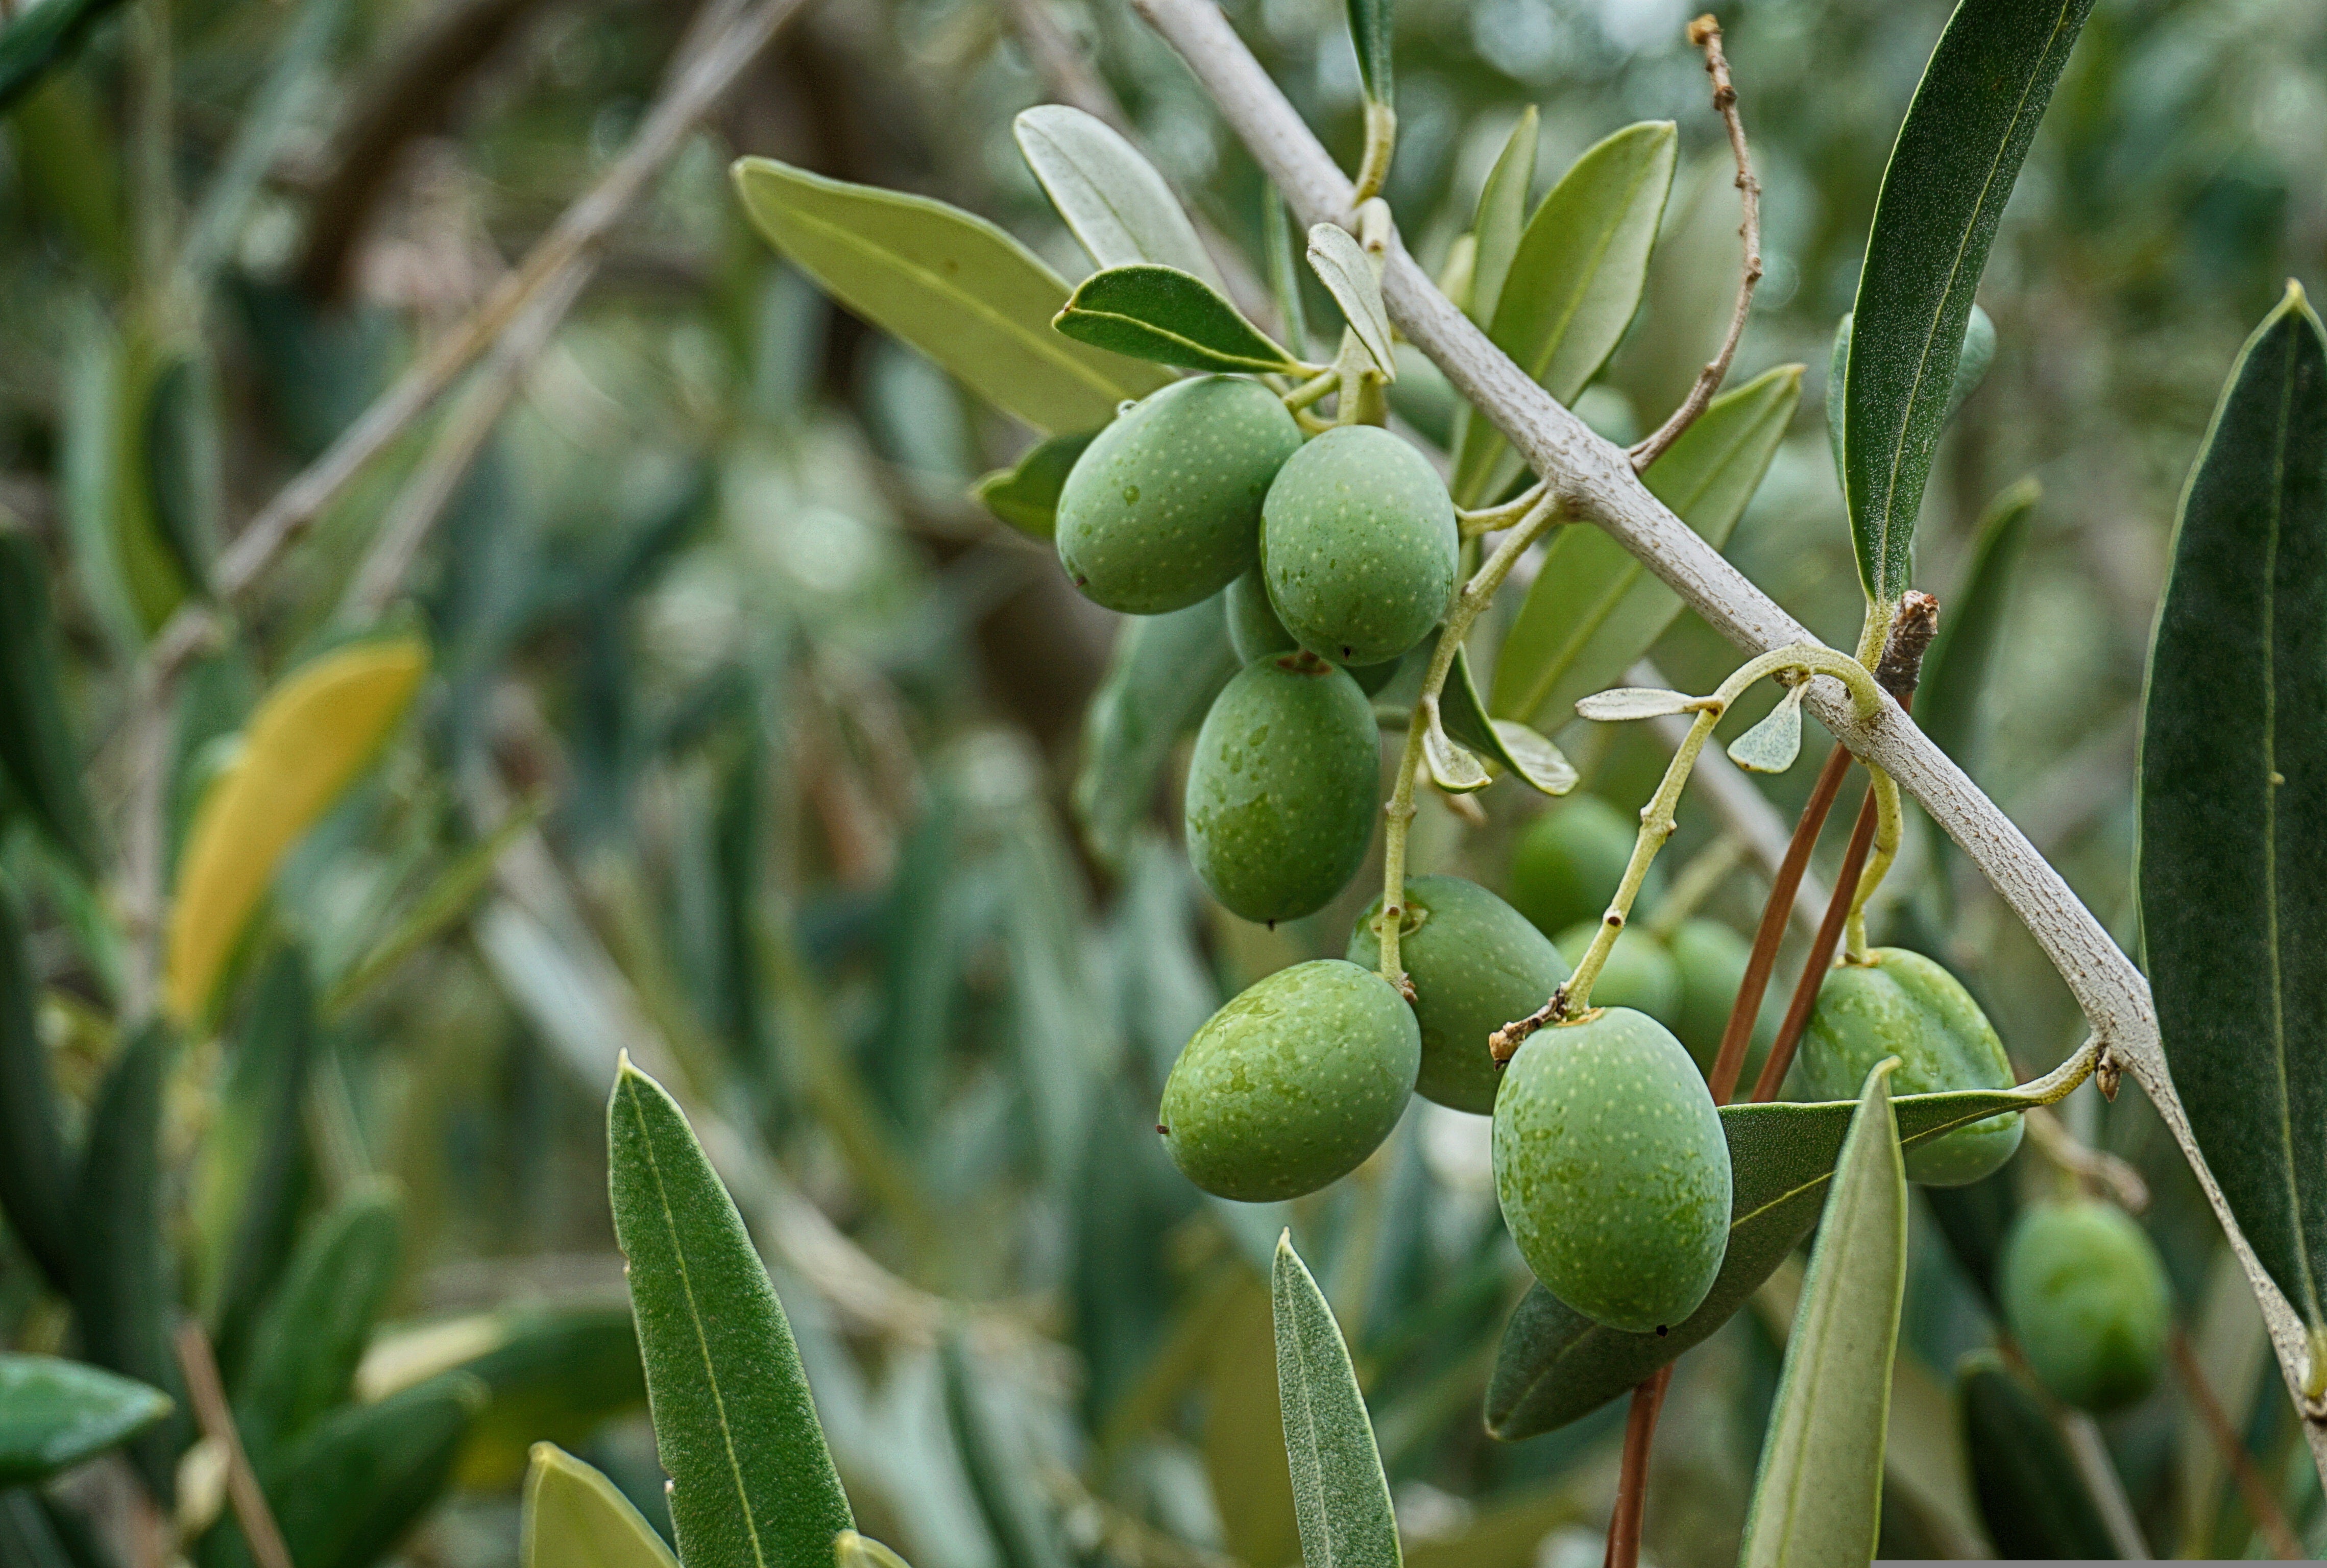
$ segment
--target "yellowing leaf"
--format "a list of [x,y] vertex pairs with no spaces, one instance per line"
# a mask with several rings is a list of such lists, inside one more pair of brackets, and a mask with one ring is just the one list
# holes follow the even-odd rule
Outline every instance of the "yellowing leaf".
[[188,834],[169,921],[164,1001],[171,1014],[183,1022],[199,1016],[249,917],[290,847],[330,808],[369,762],[404,711],[427,668],[427,649],[417,638],[401,638],[358,643],[314,659],[277,685],[251,716],[238,755],[206,792]]
[[523,1493],[521,1561],[525,1568],[677,1568],[677,1559],[628,1499],[598,1470],[550,1443],[536,1443]]

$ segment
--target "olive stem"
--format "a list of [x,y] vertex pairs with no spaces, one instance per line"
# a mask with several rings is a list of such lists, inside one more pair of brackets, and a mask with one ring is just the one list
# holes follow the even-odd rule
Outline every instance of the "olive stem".
[[[1296,413],[1310,406],[1333,392],[1340,383],[1340,378],[1335,367],[1328,366],[1319,369],[1298,387],[1283,395],[1283,401],[1288,411]],[[1304,372],[1310,368],[1304,366]]]
[[1360,164],[1353,184],[1352,206],[1376,195],[1385,182],[1394,152],[1397,119],[1392,106],[1368,98],[1364,107],[1364,143]]
[[1870,790],[1876,815],[1873,855],[1853,897],[1846,922],[1845,949],[1849,962],[1866,963],[1869,953],[1865,928],[1865,909],[1898,856],[1902,833],[1902,812],[1898,787],[1886,772],[1869,765]]
[[1503,528],[1521,519],[1541,500],[1547,487],[1539,479],[1510,500],[1485,509],[1455,509],[1462,537],[1468,539]]

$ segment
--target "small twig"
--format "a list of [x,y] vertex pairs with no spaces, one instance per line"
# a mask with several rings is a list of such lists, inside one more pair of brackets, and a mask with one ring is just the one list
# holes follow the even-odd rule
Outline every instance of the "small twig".
[[1705,365],[1684,401],[1659,429],[1631,449],[1630,455],[1635,471],[1645,471],[1702,415],[1727,374],[1749,316],[1754,291],[1763,273],[1759,225],[1760,186],[1752,168],[1717,20],[1709,12],[1688,24],[1689,43],[1704,50],[1706,69],[1713,83],[1713,106],[1724,122],[1736,165],[1735,184],[1741,194],[1743,261],[1739,288],[1724,340],[1715,358]]
[[2147,1183],[2129,1162],[2105,1151],[2094,1149],[2079,1141],[2057,1115],[2043,1107],[2032,1107],[2023,1116],[2030,1141],[2061,1171],[2107,1191],[2117,1205],[2135,1215],[2145,1211],[2151,1199]]
[[1655,1427],[1674,1369],[1669,1362],[1634,1388],[1628,1414],[1617,1492],[1611,1517],[1603,1568],[1636,1568],[1640,1551],[1648,1468]]
[[2246,1443],[2214,1395],[2185,1333],[2177,1329],[2169,1337],[2169,1350],[2186,1393],[2229,1469],[2248,1511],[2268,1541],[2277,1560],[2303,1561],[2308,1558],[2279,1500],[2262,1477]]
[[226,1395],[208,1335],[199,1321],[187,1319],[176,1330],[174,1346],[196,1418],[206,1437],[224,1452],[229,1498],[257,1568],[294,1568],[290,1554],[245,1451]]
[[2080,1410],[2064,1409],[2060,1412],[2061,1428],[2075,1463],[2120,1559],[2144,1562],[2151,1559],[2150,1546],[2144,1537],[2120,1477],[2095,1420]]
[[1750,1097],[1754,1103],[1765,1103],[1776,1098],[1843,936],[1850,909],[1875,836],[1877,813],[1874,790],[1870,787],[1863,798],[1861,808],[1834,887],[1827,910],[1790,1001],[1788,1012]]

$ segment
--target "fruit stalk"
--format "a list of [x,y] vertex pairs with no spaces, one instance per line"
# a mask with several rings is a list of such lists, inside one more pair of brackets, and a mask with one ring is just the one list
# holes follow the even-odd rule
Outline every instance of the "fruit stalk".
[[1874,796],[1871,788],[1864,796],[1824,920],[1751,1097],[1755,1104],[1774,1100],[1791,1061],[1840,940],[1849,908],[1853,905],[1876,830]]
[[1656,1423],[1673,1371],[1669,1363],[1634,1387],[1629,1410],[1617,1493],[1612,1508],[1604,1558],[1606,1568],[1634,1568],[1640,1553],[1648,1462]]

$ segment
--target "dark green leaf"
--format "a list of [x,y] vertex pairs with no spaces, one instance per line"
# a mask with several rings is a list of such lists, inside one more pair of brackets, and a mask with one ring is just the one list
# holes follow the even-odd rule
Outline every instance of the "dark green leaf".
[[222,1365],[238,1367],[248,1336],[292,1252],[306,1181],[304,1106],[313,1041],[313,994],[304,952],[288,947],[269,960],[239,1028],[228,1043],[229,1060],[218,1092],[218,1110],[197,1160],[192,1204],[196,1237],[197,1300],[213,1323]]
[[1150,815],[1162,771],[1176,739],[1199,720],[1237,667],[1226,629],[1223,595],[1156,617],[1127,618],[1117,636],[1106,677],[1087,712],[1071,806],[1088,847],[1102,864],[1119,865],[1139,825]]
[[50,4],[25,7],[12,13],[14,18],[0,34],[0,112],[10,107],[39,81],[42,74],[78,46],[89,31],[117,5],[120,0],[54,0]]
[[[1985,378],[1993,362],[1996,341],[1993,322],[1985,311],[1974,303],[1966,329],[1941,423],[1950,418]],[[1847,471],[1843,462],[1846,376],[1854,315],[1846,312],[1838,322],[1830,353],[1826,403],[1827,429],[1838,482],[1847,486]]]
[[1874,602],[1891,604],[1911,583],[1912,535],[1933,456],[1952,398],[1977,289],[2001,216],[2040,120],[2093,0],[1964,0],[1938,42],[1899,134],[1884,176],[1858,285],[1844,382],[1844,462],[1853,536],[1863,587]]
[[519,805],[485,838],[476,842],[444,866],[431,880],[402,918],[332,984],[322,1003],[326,1015],[337,1015],[396,971],[405,960],[468,917],[487,889],[503,854],[540,820],[545,803],[538,798]]
[[1392,0],[1348,0],[1348,20],[1365,97],[1376,104],[1393,104],[1392,23]]
[[1158,388],[1169,378],[1145,365],[1073,344],[1050,329],[1069,294],[1068,285],[1015,239],[980,218],[928,199],[827,179],[769,159],[746,158],[733,170],[745,210],[766,238],[849,309],[922,351],[994,404],[1045,433],[1089,428],[1111,420],[1118,404]]
[[834,1536],[855,1523],[828,1453],[785,1315],[735,1208],[671,1097],[624,1059],[609,1106],[610,1188],[617,1239],[629,1263],[629,1281],[659,1451],[671,1479],[670,1504],[680,1556],[689,1568],[827,1568]]
[[1983,1350],[1967,1355],[1958,1365],[1957,1391],[1974,1489],[1987,1534],[2003,1558],[2032,1560],[2115,1560],[2120,1555],[2069,1448],[2037,1394],[1995,1353]]
[[97,865],[95,832],[81,782],[79,760],[63,705],[49,587],[50,570],[33,539],[23,534],[0,527],[0,781],[28,807],[43,829],[84,873]]
[[1083,431],[1048,438],[1029,450],[1014,466],[987,472],[973,486],[973,494],[997,519],[1032,537],[1048,540],[1054,535],[1056,508],[1066,477],[1098,432]]
[[311,1225],[279,1289],[259,1323],[244,1374],[234,1391],[236,1422],[254,1463],[261,1466],[347,1397],[395,1273],[401,1246],[400,1204],[389,1192],[373,1191],[350,1199]]
[[1058,1536],[1056,1523],[1029,1475],[1027,1446],[997,1433],[983,1404],[958,1335],[949,1334],[939,1343],[939,1357],[946,1415],[972,1497],[995,1542],[1003,1568],[1067,1568],[1068,1559]]
[[45,1356],[0,1353],[0,1489],[42,1479],[126,1441],[166,1416],[173,1401],[160,1390],[79,1362]]
[[1441,697],[1442,718],[1446,734],[1525,780],[1541,793],[1556,797],[1572,791],[1579,778],[1574,767],[1554,743],[1527,725],[1511,720],[1491,718],[1475,686],[1466,647],[1458,651]]
[[72,1265],[74,1222],[69,1204],[71,1179],[57,1093],[46,1049],[37,1029],[36,990],[24,944],[24,929],[12,893],[0,882],[0,1207],[16,1237],[58,1290],[69,1284]]
[[178,577],[189,586],[206,583],[214,545],[220,485],[217,421],[209,377],[193,354],[177,352],[165,358],[156,369],[145,408],[140,446],[152,529]]
[[1879,1525],[1884,1447],[1892,1370],[1906,1275],[1907,1183],[1887,1081],[1896,1059],[1888,1059],[1870,1071],[1844,1143],[1799,1299],[1761,1458],[1739,1558],[1741,1568],[1775,1568],[1787,1563],[1846,1563],[1874,1554]]
[[1961,584],[1944,604],[1939,633],[1928,652],[1915,706],[1915,721],[1931,740],[1961,765],[1969,761],[1978,705],[2002,629],[2005,604],[2041,488],[2032,476],[2015,483],[1992,499],[1977,527],[1971,556]]
[[1396,1522],[1368,1411],[1337,1321],[1306,1266],[1292,1247],[1288,1230],[1279,1238],[1271,1274],[1280,1407],[1305,1568],[1397,1568],[1401,1559]]
[[623,1495],[596,1470],[547,1442],[535,1445],[523,1492],[519,1561],[522,1568],[679,1568],[662,1540]]
[[2140,883],[2144,932],[2165,1052],[2198,1143],[2258,1259],[2311,1329],[2313,1393],[2327,1388],[2327,340],[2296,285],[2249,339],[2229,381],[2183,498],[2170,577],[2151,653],[2141,763]]
[[1050,103],[1022,111],[1012,125],[1021,152],[1055,208],[1097,265],[1102,268],[1146,262],[1179,268],[1218,287],[1219,273],[1168,184],[1142,154],[1110,126],[1079,108]]
[[[1511,1442],[1554,1430],[1613,1399],[1710,1335],[1733,1315],[1815,1226],[1855,1106],[1852,1103],[1772,1103],[1724,1106],[1721,1113],[1733,1162],[1733,1229],[1722,1269],[1704,1304],[1665,1336],[1630,1333],[1594,1325],[1536,1285],[1515,1311],[1500,1350],[1485,1407],[1491,1433]],[[1957,1126],[2010,1110],[2056,1103],[2089,1073],[2089,1059],[2081,1054],[2043,1078],[2013,1089],[1903,1097],[1892,1102],[1904,1147],[1911,1149]]]
[[1057,331],[1083,344],[1135,359],[1210,372],[1287,371],[1298,369],[1285,351],[1244,319],[1228,299],[1202,279],[1171,266],[1138,263],[1102,270],[1078,285],[1054,320]]

